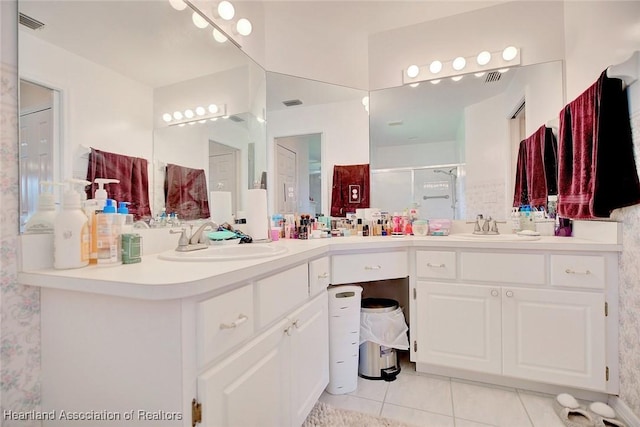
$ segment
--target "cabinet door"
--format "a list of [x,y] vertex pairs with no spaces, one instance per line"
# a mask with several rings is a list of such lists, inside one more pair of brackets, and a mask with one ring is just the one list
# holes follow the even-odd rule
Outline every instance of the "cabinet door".
[[500,287],[496,287],[478,285],[448,284],[418,281],[416,301],[417,313],[417,346],[416,361],[490,373],[501,373],[501,319],[500,314],[501,306]]
[[329,382],[328,309],[327,292],[325,291],[288,318],[292,321],[291,336],[291,384],[292,420],[291,425],[296,426],[301,425]]
[[198,397],[203,409],[203,425],[209,427],[226,426],[230,427],[243,426],[269,426],[280,427],[290,425],[289,387],[290,363],[289,340],[285,331],[290,325],[290,321],[283,320],[217,365],[197,378]]
[[606,367],[604,294],[597,292],[560,291],[550,290],[504,288],[502,300],[503,306],[503,371],[504,375],[557,384],[605,391],[606,383],[605,371]]

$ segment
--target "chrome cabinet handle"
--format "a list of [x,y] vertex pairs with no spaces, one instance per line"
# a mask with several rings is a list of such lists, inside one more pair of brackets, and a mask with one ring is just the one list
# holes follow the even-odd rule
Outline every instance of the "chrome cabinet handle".
[[425,264],[429,267],[436,268],[444,268],[447,266],[443,263],[439,264],[434,264],[429,263]]
[[584,275],[589,275],[592,273],[588,269],[583,272],[576,271],[571,269],[567,269],[566,268],[565,273],[569,274]]
[[299,329],[300,325],[299,327],[299,319],[296,319],[296,320],[292,322],[292,326],[293,326],[297,329]]
[[381,268],[380,264],[375,266],[364,266],[365,270],[380,270]]
[[498,290],[493,289],[492,291],[491,289],[491,294],[493,297],[497,297],[499,294]]
[[244,323],[248,320],[248,316],[244,315],[245,314],[240,314],[237,319],[233,322],[229,323],[221,323],[219,327],[219,329],[233,329],[239,326]]
[[316,277],[319,279],[324,279],[329,277],[329,274],[326,272],[322,274],[320,274]]
[[514,295],[513,291],[506,291],[506,296],[509,297],[513,297]]

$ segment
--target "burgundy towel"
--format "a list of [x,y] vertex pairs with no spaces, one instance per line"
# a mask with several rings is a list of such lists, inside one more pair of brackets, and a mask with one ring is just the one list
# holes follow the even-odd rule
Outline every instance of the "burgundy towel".
[[520,142],[517,161],[515,183],[513,203],[513,207],[518,207],[529,204],[527,189],[527,164],[526,141],[524,140]]
[[620,79],[609,79],[603,71],[598,81],[565,107],[560,116],[560,129],[558,153],[558,214],[563,217],[585,219],[599,217],[608,217],[613,209],[640,203],[640,183],[638,179],[632,142],[627,95]]
[[557,195],[558,193],[557,179],[558,169],[558,146],[556,137],[554,134],[552,128],[545,128],[544,147],[544,155],[543,153],[545,176],[546,176],[547,194],[549,195]]
[[194,169],[172,164],[168,164],[166,168],[165,183],[165,205],[167,214],[176,213],[181,220],[190,220],[206,218],[210,218],[206,177],[203,169]]
[[129,211],[136,220],[152,217],[149,201],[149,192],[147,160],[142,158],[133,157],[112,153],[91,148],[88,165],[87,180],[94,183],[86,189],[87,198],[94,198],[95,191],[99,186],[93,182],[97,178],[118,179],[120,184],[104,184],[109,197],[119,202],[130,202]]
[[331,216],[340,217],[344,217],[347,213],[352,212],[359,208],[366,208],[370,207],[369,183],[370,179],[369,164],[360,164],[362,165],[334,166],[332,189],[331,210]]
[[554,147],[555,138],[551,130],[542,125],[537,131],[525,140],[527,161],[526,160],[527,170],[526,176],[529,204],[536,207],[544,207],[546,210],[548,194],[550,194],[548,180],[552,181],[551,189],[555,187],[555,159],[557,148]]

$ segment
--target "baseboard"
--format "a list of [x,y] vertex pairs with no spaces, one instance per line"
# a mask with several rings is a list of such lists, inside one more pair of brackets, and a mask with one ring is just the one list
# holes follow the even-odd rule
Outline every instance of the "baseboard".
[[608,404],[614,409],[616,413],[618,418],[626,423],[630,427],[636,427],[640,426],[640,417],[634,413],[630,407],[621,399],[617,396],[610,396],[608,400]]

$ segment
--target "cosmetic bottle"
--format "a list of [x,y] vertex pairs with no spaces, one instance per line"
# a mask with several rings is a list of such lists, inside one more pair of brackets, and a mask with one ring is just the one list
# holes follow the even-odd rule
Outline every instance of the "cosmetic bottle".
[[40,182],[41,190],[38,199],[37,209],[29,218],[26,222],[24,230],[26,234],[50,234],[54,232],[54,223],[56,215],[55,197],[52,191],[53,190],[53,186],[62,184],[46,181]]
[[[63,202],[62,209],[56,216],[54,222],[54,268],[59,269],[69,269],[83,267],[89,265],[89,234],[88,219],[81,207],[81,193],[70,187],[63,195]],[[87,181],[73,179],[66,182],[71,185],[84,186],[91,184]]]
[[121,246],[120,241],[120,219],[116,212],[115,200],[111,199],[107,199],[105,207],[101,213],[96,214],[96,219],[97,227],[96,231],[97,235],[97,250],[98,252],[97,265],[115,265],[121,263],[121,257],[120,250]]
[[119,183],[120,181],[116,179],[98,178],[93,181],[99,186],[95,191],[93,199],[89,199],[84,202],[83,209],[89,220],[90,249],[89,254],[89,260],[90,264],[97,264],[97,243],[98,239],[97,234],[97,228],[96,217],[97,213],[101,213],[106,204],[108,198],[108,194],[105,188],[105,184],[115,183]]

